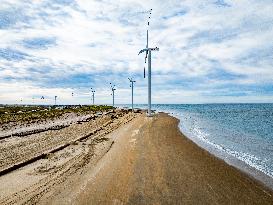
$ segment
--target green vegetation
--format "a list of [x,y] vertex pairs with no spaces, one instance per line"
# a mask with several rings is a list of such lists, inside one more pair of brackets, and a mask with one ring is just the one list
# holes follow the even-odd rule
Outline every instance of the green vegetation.
[[114,108],[111,106],[99,105],[89,106],[85,105],[85,106],[78,105],[58,106],[10,106],[4,105],[6,106],[0,106],[0,125],[11,122],[17,122],[19,121],[30,122],[48,119],[53,119],[61,116],[65,114],[66,113],[70,113],[85,114],[92,113],[100,111],[106,111]]

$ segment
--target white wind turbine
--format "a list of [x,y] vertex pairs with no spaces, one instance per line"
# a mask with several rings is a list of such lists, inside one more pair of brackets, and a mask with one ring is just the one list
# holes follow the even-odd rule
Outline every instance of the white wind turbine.
[[92,87],[91,89],[92,95],[93,106],[94,105],[95,97],[95,89],[94,91]]
[[[147,35],[147,39],[146,48],[141,50],[138,55],[144,52],[146,52],[145,61],[145,65],[146,63],[147,55],[148,57],[148,116],[152,116],[151,113],[151,51],[159,51],[159,48],[157,47],[153,48],[149,48],[149,43],[148,45],[149,39],[149,26],[150,22],[148,21]],[[145,66],[144,68],[144,79],[145,77]],[[151,15],[152,9],[150,11],[150,15]],[[149,21],[151,17],[151,16],[149,16]]]
[[114,107],[114,99],[115,89],[116,91],[115,85],[112,85],[112,83],[110,83],[112,94],[111,94],[113,98],[112,106]]
[[132,90],[132,112],[134,111],[133,108],[134,110],[133,101],[133,93],[134,83],[137,82],[132,79],[134,78],[129,79],[131,78],[128,78],[131,84],[130,85],[130,86]]

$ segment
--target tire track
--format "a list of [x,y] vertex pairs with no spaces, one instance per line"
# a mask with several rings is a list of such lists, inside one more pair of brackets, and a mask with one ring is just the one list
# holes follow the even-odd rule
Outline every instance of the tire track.
[[[87,135],[79,137],[78,138],[67,143],[62,146],[56,147],[49,151],[42,154],[42,158],[54,153],[58,154],[61,150],[68,149],[69,146],[75,146],[75,144],[80,143],[84,144],[80,153],[76,155],[66,162],[52,171],[48,173],[46,177],[26,189],[20,191],[13,194],[0,199],[0,204],[36,204],[42,196],[55,186],[65,181],[68,177],[84,167],[88,164],[94,155],[94,150],[96,145],[102,143],[107,143],[105,153],[109,151],[113,145],[113,141],[109,141],[109,139],[104,137],[109,133],[116,129],[123,124],[127,123],[136,117],[135,115],[126,114],[121,116],[115,120],[109,120],[95,130],[88,133]],[[29,163],[33,163],[33,161],[29,160]],[[15,170],[19,168],[15,168]]]
[[[44,157],[48,154],[53,153],[70,145],[76,142],[84,139],[94,135],[105,127],[113,122],[111,115],[108,115],[100,117],[94,121],[81,124],[73,125],[75,126],[56,132],[52,131],[48,132],[43,135],[33,135],[29,138],[18,138],[20,139],[15,138],[15,142],[13,144],[8,142],[0,144],[0,176],[8,173],[21,167],[38,160]],[[125,114],[121,114],[117,119]],[[93,131],[88,131],[90,129]]]

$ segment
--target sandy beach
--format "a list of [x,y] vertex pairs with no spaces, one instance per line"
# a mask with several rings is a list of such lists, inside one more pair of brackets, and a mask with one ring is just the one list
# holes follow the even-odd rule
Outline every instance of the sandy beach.
[[[202,149],[188,139],[180,132],[177,119],[161,112],[150,119],[142,113],[115,112],[102,115],[95,119],[70,125],[59,130],[51,130],[22,137],[4,138],[0,144],[2,173],[0,177],[0,204],[273,204],[273,192],[261,183]],[[30,160],[42,153],[47,154],[36,160],[31,161],[11,171],[2,172],[13,165]],[[44,142],[50,142],[45,147]]]

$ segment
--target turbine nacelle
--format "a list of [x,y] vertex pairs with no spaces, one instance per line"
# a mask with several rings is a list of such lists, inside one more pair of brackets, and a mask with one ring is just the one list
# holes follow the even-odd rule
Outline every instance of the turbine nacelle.
[[129,81],[135,83],[133,82],[137,82],[135,81],[131,78],[132,79],[128,78]]
[[115,85],[114,85],[111,83],[110,82],[111,90],[116,90]]
[[157,47],[153,48],[146,48],[141,50],[138,54],[139,55],[144,52],[153,51],[159,51],[159,48]]

